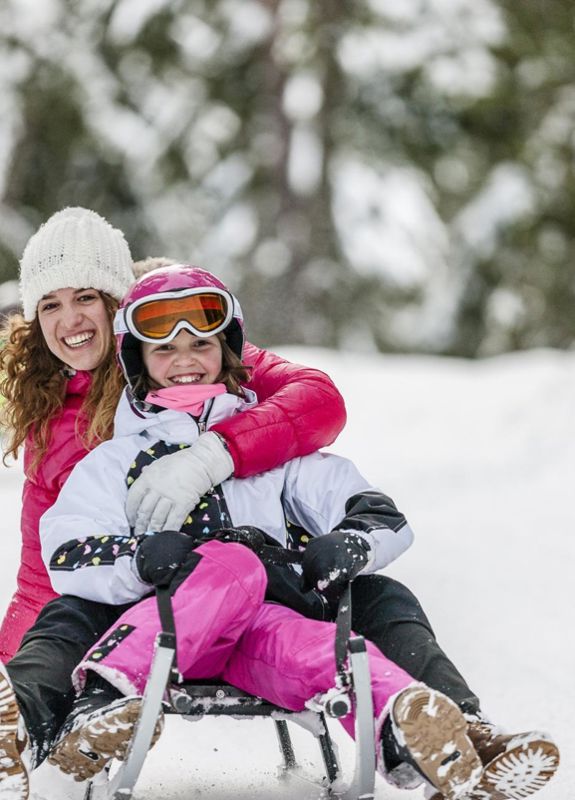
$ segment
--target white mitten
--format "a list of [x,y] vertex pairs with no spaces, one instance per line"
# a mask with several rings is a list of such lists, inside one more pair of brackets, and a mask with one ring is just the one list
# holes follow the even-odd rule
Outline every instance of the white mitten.
[[213,432],[206,432],[190,447],[165,456],[144,467],[141,474],[129,489],[126,506],[128,520],[137,536],[147,531],[180,530],[185,520],[198,503],[201,497],[213,487],[231,476],[234,466],[232,458],[219,436]]

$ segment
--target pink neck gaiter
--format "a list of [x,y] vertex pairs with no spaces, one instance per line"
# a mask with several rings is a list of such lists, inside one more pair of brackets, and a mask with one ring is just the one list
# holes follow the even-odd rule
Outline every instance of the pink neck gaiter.
[[151,391],[146,395],[145,402],[165,408],[187,412],[198,417],[202,412],[205,401],[228,391],[222,382],[208,385],[186,385],[169,387]]

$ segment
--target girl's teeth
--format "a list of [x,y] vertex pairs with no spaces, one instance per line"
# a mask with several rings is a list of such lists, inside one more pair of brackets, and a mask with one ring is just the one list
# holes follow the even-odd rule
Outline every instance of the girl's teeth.
[[173,382],[185,384],[198,382],[200,380],[200,376],[182,376],[173,378]]
[[93,338],[94,334],[92,333],[84,333],[75,336],[69,337],[65,337],[64,341],[67,345],[71,347],[75,347],[80,345]]

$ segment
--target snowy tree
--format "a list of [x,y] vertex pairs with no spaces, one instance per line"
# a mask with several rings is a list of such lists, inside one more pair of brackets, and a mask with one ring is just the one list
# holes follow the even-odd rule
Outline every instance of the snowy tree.
[[0,202],[0,280],[12,277],[26,239],[46,217],[64,205],[80,204],[96,209],[125,231],[135,256],[166,255],[212,268],[240,294],[253,340],[263,343],[301,343],[349,348],[435,351],[471,355],[544,344],[568,346],[574,338],[573,305],[572,72],[573,13],[566,2],[517,4],[480,0],[327,1],[295,0],[144,0],[71,3],[67,0],[7,0],[0,9]]

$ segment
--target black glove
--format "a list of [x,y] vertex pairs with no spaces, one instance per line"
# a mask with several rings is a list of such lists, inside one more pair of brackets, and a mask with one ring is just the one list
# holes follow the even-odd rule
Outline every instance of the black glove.
[[135,552],[135,559],[136,567],[142,581],[157,586],[168,585],[191,551],[201,543],[196,539],[180,532],[170,531],[163,531],[149,535],[143,536],[140,543]]
[[311,538],[304,551],[302,563],[302,591],[316,589],[322,593],[331,604],[337,603],[345,587],[363,568],[369,559],[370,545],[365,539],[357,534],[339,531],[335,531],[325,535]]
[[253,526],[246,525],[241,527],[223,528],[214,532],[214,538],[220,541],[227,542],[236,542],[244,545],[257,553],[261,551],[262,546],[266,543],[266,534],[260,529]]

